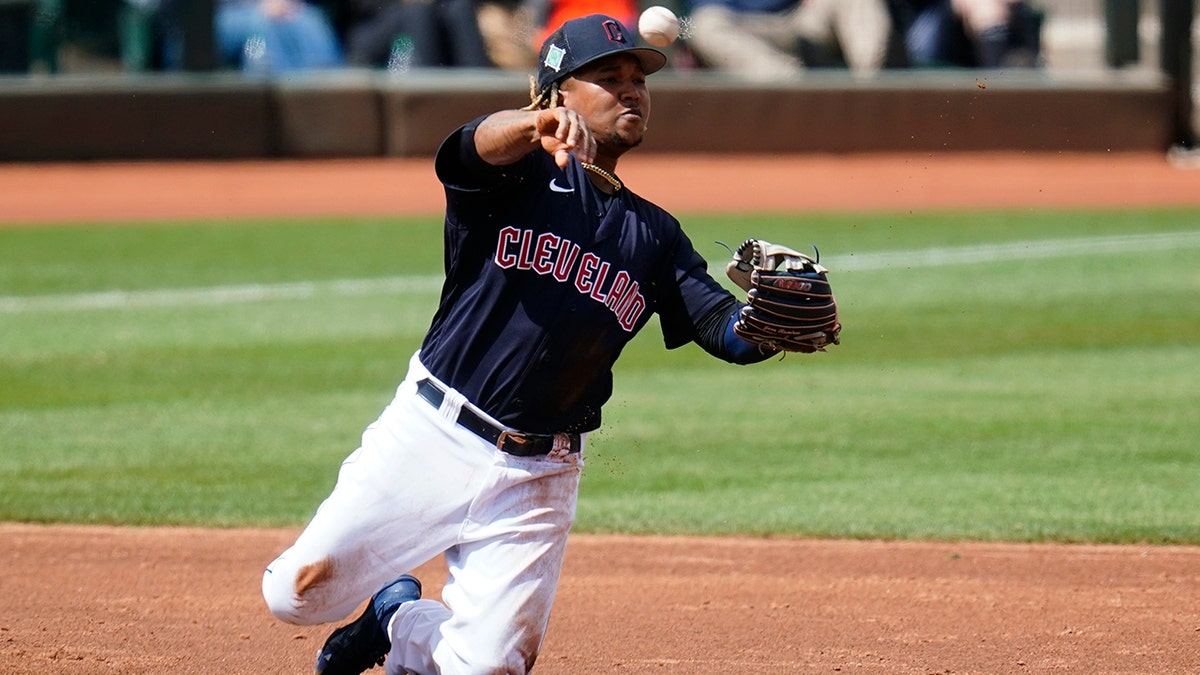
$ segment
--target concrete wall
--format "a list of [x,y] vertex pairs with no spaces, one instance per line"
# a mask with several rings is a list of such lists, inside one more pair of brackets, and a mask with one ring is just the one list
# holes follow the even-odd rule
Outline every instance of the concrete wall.
[[[451,73],[396,76],[362,71],[280,80],[254,80],[235,75],[172,75],[0,78],[0,161],[62,161],[112,159],[210,159],[429,156],[449,131],[477,115],[528,103],[528,79],[514,74]],[[816,73],[798,86],[758,87],[709,74],[663,74],[652,77],[653,109],[646,151],[708,153],[1013,151],[1051,152],[1162,151],[1171,143],[1171,94],[1161,78],[1147,73],[1116,73],[1068,79],[1041,72],[1014,75],[961,72],[887,74],[868,80]]]

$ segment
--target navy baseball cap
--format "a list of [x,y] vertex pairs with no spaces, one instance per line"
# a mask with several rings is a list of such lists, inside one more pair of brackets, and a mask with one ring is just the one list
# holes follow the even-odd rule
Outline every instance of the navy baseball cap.
[[628,31],[617,19],[601,14],[594,14],[569,20],[547,38],[540,49],[537,88],[539,93],[545,92],[553,83],[564,78],[586,65],[611,54],[627,52],[638,58],[646,74],[651,74],[663,68],[667,62],[666,54],[656,49],[636,46],[634,39],[635,34]]

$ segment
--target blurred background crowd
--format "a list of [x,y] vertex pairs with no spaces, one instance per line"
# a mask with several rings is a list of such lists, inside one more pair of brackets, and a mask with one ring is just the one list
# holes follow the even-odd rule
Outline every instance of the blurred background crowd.
[[777,81],[802,77],[807,70],[838,68],[866,76],[884,69],[927,68],[1039,68],[1047,63],[1043,43],[1048,21],[1103,17],[1102,0],[1061,0],[1052,4],[1019,0],[676,0],[657,2],[630,0],[0,0],[0,73],[136,72],[194,70],[239,70],[260,75],[347,68],[383,69],[401,73],[424,68],[531,69],[540,41],[567,18],[597,12],[613,15],[635,29],[639,13],[650,4],[664,4],[682,17],[683,38],[667,49],[673,68],[722,70],[752,80]]
[[[0,0],[0,74],[98,72],[240,71],[266,75],[353,68],[405,73],[434,68],[531,70],[540,41],[567,18],[597,12],[613,15],[634,29],[639,13],[651,4],[664,4],[682,17],[682,40],[667,48],[672,68],[727,72],[743,79],[770,82],[794,80],[815,69],[838,69],[864,76],[891,69],[1032,69],[1048,67],[1115,68],[1137,63],[1150,66],[1138,44],[1154,38],[1160,22],[1138,18],[1172,4],[1170,0],[1054,0],[773,0],[363,0]],[[1114,21],[1126,27],[1114,33]]]

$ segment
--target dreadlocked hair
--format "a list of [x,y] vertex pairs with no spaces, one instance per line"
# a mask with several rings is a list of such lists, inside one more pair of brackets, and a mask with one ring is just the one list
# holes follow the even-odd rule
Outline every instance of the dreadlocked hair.
[[537,89],[537,82],[535,77],[531,74],[530,79],[530,88],[531,104],[521,109],[526,110],[534,110],[556,108],[559,104],[559,82],[552,83],[546,90],[539,92]]

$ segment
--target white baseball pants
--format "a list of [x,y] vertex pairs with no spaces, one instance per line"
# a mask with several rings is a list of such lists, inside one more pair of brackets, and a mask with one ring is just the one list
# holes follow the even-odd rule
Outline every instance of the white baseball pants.
[[430,376],[415,355],[393,401],[363,434],[362,445],[343,462],[336,485],[295,543],[268,566],[263,578],[263,594],[272,613],[283,622],[305,625],[341,621],[387,582],[444,553],[448,574],[441,601],[426,599],[400,606],[388,628],[393,644],[385,665],[387,673],[445,674],[526,673],[532,666],[547,626],[575,508],[582,465],[582,452],[553,461],[545,456],[525,458],[508,455],[454,422],[465,399],[451,388],[439,410],[416,395],[416,381]]

